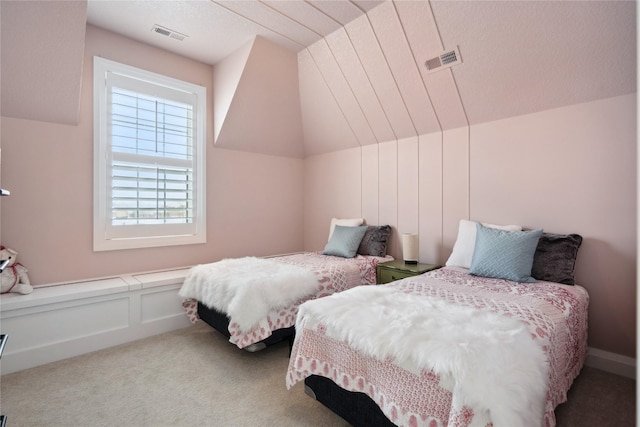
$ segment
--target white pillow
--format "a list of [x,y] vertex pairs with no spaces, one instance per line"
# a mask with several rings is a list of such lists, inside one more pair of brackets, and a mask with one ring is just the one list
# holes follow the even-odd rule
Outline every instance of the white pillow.
[[346,219],[342,219],[332,218],[330,226],[330,230],[328,240],[330,240],[336,225],[347,226],[360,226],[364,223],[364,219],[362,218]]
[[[476,234],[476,221],[466,220],[462,219],[459,224],[459,228],[457,238],[450,256],[446,262],[446,266],[454,266],[466,268],[470,268],[475,246]],[[487,227],[510,231],[521,231],[523,227],[515,225],[506,225],[506,226],[483,223],[481,224]]]

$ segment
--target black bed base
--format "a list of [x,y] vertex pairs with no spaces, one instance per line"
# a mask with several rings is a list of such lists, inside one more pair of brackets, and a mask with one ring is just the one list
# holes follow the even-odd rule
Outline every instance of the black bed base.
[[[197,311],[200,318],[202,320],[208,324],[228,338],[230,338],[231,335],[228,329],[230,320],[226,314],[210,308],[199,302],[198,301]],[[295,329],[293,326],[288,328],[280,329],[273,331],[272,335],[257,343],[251,345],[245,348],[248,351],[254,352],[265,348],[269,346],[285,340],[289,341],[290,351],[295,334]]]
[[383,413],[382,411],[368,395],[358,392],[351,392],[343,389],[337,385],[331,380],[321,376],[311,375],[305,379],[305,392],[309,395],[314,398],[355,427],[397,427]]

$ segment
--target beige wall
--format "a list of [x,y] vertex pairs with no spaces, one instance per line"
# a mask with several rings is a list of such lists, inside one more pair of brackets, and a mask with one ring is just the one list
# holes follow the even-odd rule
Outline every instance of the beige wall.
[[[226,257],[283,253],[302,249],[302,160],[218,149],[213,144],[212,92],[213,82],[212,67],[141,44],[88,25],[84,61],[79,125],[71,126],[3,117],[1,125],[2,151],[2,185],[11,191],[11,196],[2,201],[2,244],[19,252],[18,260],[29,269],[30,278],[36,285],[118,274],[186,266],[217,260]],[[205,86],[208,94],[207,107],[207,244],[161,248],[98,252],[92,252],[93,188],[92,62],[96,55]]]
[[456,237],[458,219],[467,218],[497,223],[513,223],[528,227],[539,227],[554,233],[580,233],[584,238],[576,266],[576,280],[590,292],[590,346],[623,355],[635,357],[636,263],[636,94],[566,107],[436,134],[420,135],[417,145],[412,138],[310,157],[305,162],[305,250],[321,250],[326,242],[328,224],[331,217],[363,217],[371,224],[390,224],[396,229],[390,251],[396,257],[401,257],[398,233],[420,231],[420,261],[443,264],[448,257]]

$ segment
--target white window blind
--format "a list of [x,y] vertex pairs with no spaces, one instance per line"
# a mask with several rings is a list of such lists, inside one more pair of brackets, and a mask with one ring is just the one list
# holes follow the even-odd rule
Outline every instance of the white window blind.
[[94,228],[94,250],[203,242],[205,229],[204,206],[204,88],[105,60],[96,57],[94,88],[102,105],[95,118],[101,131],[96,136],[96,145],[99,156],[96,160],[96,224]]

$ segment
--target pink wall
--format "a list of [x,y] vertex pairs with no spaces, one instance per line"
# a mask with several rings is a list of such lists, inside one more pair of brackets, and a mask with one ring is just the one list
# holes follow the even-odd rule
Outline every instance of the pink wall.
[[[363,217],[369,222],[394,226],[391,254],[401,257],[398,233],[419,231],[421,262],[444,263],[454,243],[460,217],[543,228],[553,232],[577,232],[586,237],[577,264],[577,279],[591,294],[590,346],[630,356],[635,355],[636,267],[636,93],[473,126],[458,128],[460,109],[452,107],[442,131],[417,135],[422,117],[402,108],[388,110],[394,98],[360,103],[367,117],[388,117],[389,128],[373,126],[375,142],[364,128],[349,125],[362,120],[356,108],[340,109],[353,103],[339,73],[335,73],[335,61],[346,62],[358,52],[359,63],[345,69],[351,81],[363,75],[360,66],[369,69],[375,89],[393,86],[395,71],[398,80],[405,81],[402,67],[380,68],[383,51],[393,53],[397,42],[366,43],[377,38],[361,19],[325,42],[338,53],[329,56],[326,49],[309,49],[299,53],[301,108],[305,114],[304,145],[307,153],[333,151],[302,160],[221,149],[213,144],[213,68],[93,27],[87,26],[79,121],[77,126],[1,117],[2,182],[13,194],[1,202],[2,243],[19,251],[19,261],[28,266],[33,283],[41,284],[184,266],[235,256],[272,254],[301,250],[319,250],[325,246],[330,217]],[[200,245],[94,253],[91,248],[93,159],[92,64],[93,54],[203,85],[208,89],[208,242]],[[412,7],[429,8],[421,2],[397,3],[401,21],[412,17]],[[438,88],[448,73],[423,79],[431,93]],[[410,43],[421,40],[420,27],[406,21]],[[405,38],[388,6],[388,16],[401,44]],[[376,28],[387,30],[386,17],[375,15]],[[460,101],[452,86],[443,98]],[[487,107],[487,99],[481,96],[478,112]],[[399,141],[383,138],[390,130]],[[402,90],[408,98],[414,93],[408,89]],[[319,90],[324,84],[335,91]],[[439,101],[439,110],[449,105]],[[358,46],[350,49],[348,39]]]
[[[185,266],[236,256],[283,253],[302,249],[302,160],[218,149],[213,144],[213,125],[212,102],[213,71],[211,66],[168,53],[88,25],[85,49],[79,125],[71,126],[3,117],[1,130],[2,144],[2,185],[11,190],[12,195],[2,201],[2,244],[19,251],[19,260],[28,268],[32,283],[42,284]],[[92,104],[92,61],[94,55],[150,70],[205,86],[208,92],[207,155],[207,244],[161,248],[98,252],[92,252],[93,113]]]
[[[590,346],[615,353],[634,357],[636,352],[636,94],[585,103],[436,134],[420,135],[418,145],[405,140],[395,141],[306,158],[305,167],[305,250],[320,250],[326,242],[326,231],[331,217],[363,217],[371,224],[391,224],[396,232],[390,250],[393,256],[401,257],[398,234],[420,228],[420,261],[442,264],[448,257],[456,237],[459,218],[468,218],[497,223],[513,223],[528,227],[541,227],[552,233],[580,233],[584,238],[576,267],[576,279],[590,294]],[[415,178],[416,159],[419,159],[417,183],[406,181]],[[417,210],[415,198],[416,189],[419,197]]]
[[[250,51],[245,47],[214,65],[214,105],[216,121],[215,145],[222,148],[288,157],[304,158],[304,151],[298,79],[297,54],[273,43],[258,35],[250,44]],[[223,96],[217,96],[223,91]]]
[[362,175],[361,153],[359,149],[350,149],[307,158],[304,163],[304,243],[305,249],[322,250],[327,242],[329,231],[331,217],[350,218],[362,217],[362,199],[361,195]]
[[637,177],[636,96],[631,95],[602,100],[489,123],[473,127],[471,135],[471,217],[481,220],[518,224],[527,227],[543,227],[546,231],[559,233],[574,232],[582,235],[584,239],[576,264],[576,281],[587,289],[590,295],[590,345],[619,354],[634,355],[636,342],[636,275],[637,235],[636,223]]

